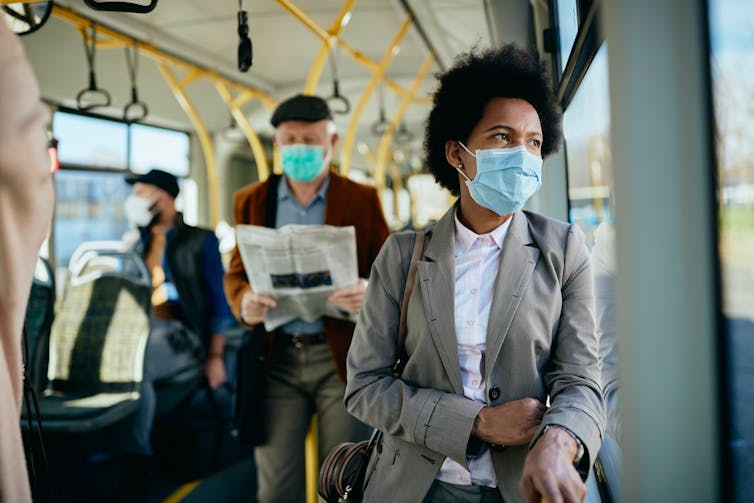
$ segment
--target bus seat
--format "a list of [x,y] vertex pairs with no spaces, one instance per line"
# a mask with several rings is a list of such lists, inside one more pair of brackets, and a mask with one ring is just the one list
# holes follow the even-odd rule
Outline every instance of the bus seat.
[[46,374],[48,355],[49,334],[54,314],[55,296],[55,290],[54,277],[48,261],[43,258],[39,257],[36,266],[25,317],[25,321],[28,337],[28,364],[27,372],[35,389],[40,393],[46,385]]
[[[89,260],[97,267],[81,266],[76,275],[72,276],[51,329],[48,372],[49,386],[39,400],[43,427],[50,432],[80,433],[98,429],[118,421],[137,409],[139,396],[139,388],[143,375],[144,353],[149,332],[150,286],[149,276],[140,258],[129,252],[110,252],[110,261]],[[140,275],[124,274],[121,269],[126,262],[134,264]],[[100,266],[108,262],[119,266],[108,269]]]

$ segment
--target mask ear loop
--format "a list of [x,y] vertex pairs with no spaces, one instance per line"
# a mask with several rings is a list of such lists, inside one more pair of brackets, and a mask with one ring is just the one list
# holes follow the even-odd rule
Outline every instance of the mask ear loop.
[[[467,181],[472,182],[472,181],[465,172],[461,170],[463,168],[463,164],[459,164],[456,168],[457,170]],[[468,149],[463,143],[463,142],[457,140],[457,142],[465,151],[471,155],[476,158],[477,156]]]

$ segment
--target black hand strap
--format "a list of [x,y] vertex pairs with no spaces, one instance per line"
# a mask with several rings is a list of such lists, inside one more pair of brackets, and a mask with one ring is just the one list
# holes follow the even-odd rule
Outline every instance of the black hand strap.
[[85,4],[94,10],[116,12],[127,12],[143,14],[149,13],[157,7],[158,0],[153,0],[147,5],[122,1],[110,1],[84,0]]

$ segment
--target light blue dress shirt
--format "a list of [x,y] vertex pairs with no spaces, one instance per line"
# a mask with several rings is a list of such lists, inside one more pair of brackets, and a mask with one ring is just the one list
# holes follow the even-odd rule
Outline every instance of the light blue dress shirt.
[[[278,185],[278,197],[276,221],[276,228],[291,224],[304,225],[320,225],[324,224],[325,207],[326,197],[329,185],[329,174],[319,191],[311,203],[305,208],[298,203],[290,191],[286,178],[284,176]],[[298,319],[284,325],[279,329],[288,334],[314,334],[323,332],[324,328],[322,318],[311,323]]]

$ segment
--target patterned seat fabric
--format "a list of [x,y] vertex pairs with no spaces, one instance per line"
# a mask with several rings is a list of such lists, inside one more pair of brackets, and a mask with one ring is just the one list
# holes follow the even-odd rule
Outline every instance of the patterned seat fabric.
[[[142,380],[144,356],[149,330],[149,323],[151,288],[148,274],[141,258],[135,253],[107,250],[100,255],[88,248],[87,255],[81,257],[75,271],[70,271],[70,280],[51,327],[49,341],[49,363],[47,367],[48,387],[39,399],[40,413],[45,430],[56,432],[82,433],[102,428],[121,420],[136,410],[140,398],[139,387]],[[36,314],[37,301],[32,300],[31,314]],[[124,264],[130,264],[128,271],[124,269]]]
[[80,395],[137,391],[142,378],[144,352],[149,329],[149,308],[150,290],[147,285],[141,284],[121,275],[110,275],[105,272],[99,271],[70,285],[52,328],[49,375],[51,391]]

